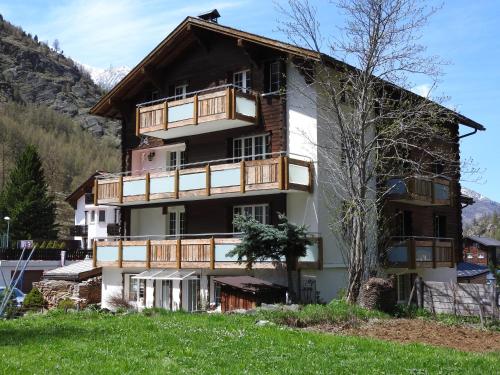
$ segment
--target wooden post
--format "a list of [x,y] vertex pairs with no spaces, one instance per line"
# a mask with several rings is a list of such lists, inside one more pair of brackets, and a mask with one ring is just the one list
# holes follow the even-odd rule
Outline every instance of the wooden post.
[[206,195],[209,196],[211,195],[211,175],[210,166],[208,163],[206,167],[205,166],[206,180]]
[[235,119],[236,117],[236,98],[235,87],[231,88],[231,119]]
[[308,192],[311,193],[313,192],[314,182],[313,175],[314,177],[314,166],[313,162],[309,162],[308,168],[309,172],[309,181]]
[[121,239],[118,242],[118,267],[121,268],[122,268],[123,264],[123,243]]
[[148,201],[150,200],[150,174],[151,173],[147,172],[145,178],[145,200]]
[[211,237],[210,242],[210,269],[215,269],[215,242],[214,237]]
[[194,125],[197,125],[198,123],[198,94],[196,94],[194,95],[193,108],[193,119]]
[[163,113],[163,129],[166,130],[168,129],[168,102],[166,101],[164,102]]
[[436,202],[435,196],[434,179],[432,179],[431,182],[431,202],[434,203]]
[[151,241],[148,239],[146,242],[146,268],[149,269],[151,268]]
[[409,264],[408,268],[412,269],[416,269],[416,242],[414,238],[411,238],[407,240],[408,258]]
[[118,192],[119,196],[119,202],[120,204],[123,203],[123,175],[120,175],[119,180]]
[[177,199],[179,198],[179,171],[176,167],[174,177],[174,198]]
[[176,258],[177,268],[180,269],[181,269],[181,239],[179,238],[177,239],[176,248]]
[[99,185],[98,187],[98,182],[97,177],[94,181],[94,205],[97,206],[98,206],[98,191]]
[[95,240],[93,240],[92,245],[92,260],[93,268],[96,268],[97,266],[97,241]]
[[286,156],[282,159],[284,159],[284,165],[283,167],[284,171],[284,190],[288,190],[289,188],[289,160],[288,156]]
[[422,278],[419,276],[417,276],[415,283],[416,281],[417,299],[417,307],[419,308],[423,308],[424,306],[424,284]]
[[231,91],[229,87],[227,89],[226,87],[225,99],[226,119],[230,119],[231,117],[231,101],[232,103],[231,96]]
[[436,268],[436,240],[437,239],[433,238],[432,243],[432,268]]
[[140,135],[140,107],[136,108],[136,136],[139,137]]
[[241,193],[245,193],[246,171],[245,165],[245,161],[243,159],[240,163],[240,191]]
[[450,268],[454,268],[455,266],[455,255],[456,257],[454,245],[454,241],[452,238],[451,243],[451,247]]
[[279,156],[278,161],[278,186],[279,190],[283,190],[284,188],[284,174],[283,165],[284,163],[283,156]]

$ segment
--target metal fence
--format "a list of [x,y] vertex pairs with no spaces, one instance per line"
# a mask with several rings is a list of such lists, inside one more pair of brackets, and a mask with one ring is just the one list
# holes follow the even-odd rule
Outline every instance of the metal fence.
[[[92,251],[80,249],[75,250],[47,249],[36,249],[32,256],[31,260],[61,260],[61,253],[65,250],[65,260],[70,261],[83,260],[87,258],[92,258]],[[0,248],[0,260],[17,260],[21,257],[22,249],[14,249]],[[27,259],[29,252],[25,251],[23,258],[23,261]]]

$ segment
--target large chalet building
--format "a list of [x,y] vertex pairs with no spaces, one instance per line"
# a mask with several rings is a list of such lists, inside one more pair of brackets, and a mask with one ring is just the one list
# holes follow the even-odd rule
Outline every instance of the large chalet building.
[[[290,221],[308,226],[313,242],[304,258],[299,260],[297,277],[302,298],[332,300],[346,284],[346,267],[336,238],[329,229],[329,212],[322,196],[321,175],[330,172],[322,167],[317,148],[304,138],[304,133],[317,142],[321,123],[316,108],[302,97],[304,90],[311,96],[319,95],[291,60],[319,58],[315,52],[288,44],[220,25],[208,17],[196,18],[188,17],[91,109],[93,114],[122,120],[122,172],[97,176],[94,188],[95,204],[120,207],[120,236],[94,240],[94,262],[102,271],[102,305],[109,308],[112,297],[120,296],[142,307],[156,306],[171,309],[197,310],[208,305],[218,305],[223,297],[217,278],[223,276],[252,276],[280,285],[286,285],[286,274],[281,265],[261,261],[249,270],[226,254],[240,241],[233,227],[233,217],[237,214],[249,215],[263,223],[276,224],[278,212],[285,213]],[[417,178],[394,195],[388,209],[400,214],[400,230],[387,252],[384,263],[387,273],[397,274],[399,298],[406,299],[413,275],[440,281],[456,280],[455,263],[460,253],[461,233],[461,212],[459,176],[443,176],[439,178]],[[483,131],[483,126],[457,114],[455,128],[458,148],[458,125],[462,124]]]

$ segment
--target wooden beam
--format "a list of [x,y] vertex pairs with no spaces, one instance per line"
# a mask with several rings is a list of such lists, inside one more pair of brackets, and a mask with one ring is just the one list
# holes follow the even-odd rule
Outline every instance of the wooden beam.
[[177,169],[175,170],[174,179],[174,195],[175,199],[178,199],[179,197],[179,170]]
[[118,264],[119,268],[122,268],[123,266],[123,243],[121,239],[118,242]]
[[163,91],[163,88],[161,80],[159,75],[153,67],[149,66],[142,66],[141,71],[142,75],[155,86],[155,88],[161,92]]
[[181,254],[182,256],[181,247],[181,240],[182,239],[178,238],[176,244],[176,260],[177,268],[180,269],[181,269]]
[[138,137],[140,137],[140,108],[137,107],[136,110],[136,125],[135,123],[136,135]]
[[257,61],[261,60],[252,50],[249,44],[245,42],[242,38],[238,38],[237,41],[237,47],[238,47],[242,50],[245,55],[249,60],[251,64],[254,69],[258,69],[259,65]]
[[240,191],[241,193],[245,193],[245,186],[246,178],[245,174],[246,174],[245,162],[243,159],[240,163]]
[[231,96],[231,91],[229,87],[227,89],[226,87],[225,98],[225,105],[226,115],[226,119],[230,119],[231,117],[231,101],[232,103]]
[[148,239],[146,242],[146,268],[149,269],[151,268],[151,241]]
[[168,129],[168,102],[166,101],[164,102],[163,113],[163,129],[166,130]]
[[279,156],[278,161],[278,186],[280,190],[283,190],[284,188],[284,174],[283,165],[284,163],[283,156]]
[[150,174],[151,173],[147,172],[145,178],[145,200],[148,201],[150,200]]
[[93,240],[92,245],[92,262],[93,268],[96,268],[97,266],[97,241],[95,240]]
[[194,125],[197,125],[198,123],[198,94],[195,94],[193,100],[193,119]]
[[314,186],[314,178],[313,180],[314,172],[314,166],[313,162],[309,162],[308,168],[309,172],[309,181],[308,192],[311,193],[313,192]]
[[236,117],[236,98],[235,87],[231,88],[231,100],[232,98],[231,105],[231,119],[235,119]]
[[98,181],[96,177],[94,180],[94,205],[97,206],[98,206]]
[[205,169],[206,177],[206,195],[209,196],[211,195],[211,173],[210,166],[208,163]]
[[214,237],[211,237],[210,242],[210,267],[213,271],[215,268],[215,242]]
[[[454,241],[452,238],[451,243],[451,255],[450,264],[450,268],[454,268],[455,266],[455,257],[456,257],[454,245]],[[499,261],[497,258],[497,262]]]
[[289,188],[289,160],[288,156],[285,156],[284,159],[283,170],[284,168],[284,190],[288,190]]
[[122,204],[123,202],[123,175],[120,175],[119,180],[118,193],[119,197],[119,203]]

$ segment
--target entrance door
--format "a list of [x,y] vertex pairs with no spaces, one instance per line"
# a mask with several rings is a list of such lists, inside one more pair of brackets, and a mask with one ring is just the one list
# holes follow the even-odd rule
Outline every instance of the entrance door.
[[172,310],[172,280],[156,280],[156,286],[157,290],[156,307],[162,308],[168,310]]

